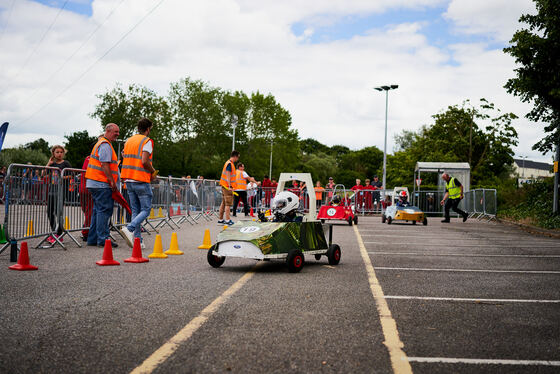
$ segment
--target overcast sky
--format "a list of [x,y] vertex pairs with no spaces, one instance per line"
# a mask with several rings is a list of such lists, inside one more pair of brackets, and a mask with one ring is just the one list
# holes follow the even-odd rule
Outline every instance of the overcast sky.
[[398,84],[399,88],[389,93],[388,151],[393,152],[394,135],[405,129],[413,130],[431,122],[431,116],[448,106],[485,97],[504,111],[511,111],[521,117],[514,123],[520,135],[516,155],[549,162],[552,155],[543,156],[530,149],[543,135],[543,127],[523,118],[530,107],[504,91],[503,84],[513,75],[514,61],[502,51],[519,25],[517,21],[522,13],[534,13],[534,4],[529,0],[283,0],[214,0],[210,1],[156,0],[69,0],[61,12],[65,0],[0,0],[0,122],[11,122],[4,146],[12,146],[42,137],[53,143],[61,143],[65,134],[86,128],[92,135],[99,133],[100,124],[88,117],[97,102],[95,96],[118,83],[146,85],[164,96],[170,83],[186,76],[226,89],[271,93],[293,115],[293,124],[302,138],[312,137],[329,145],[342,144],[354,149],[372,145],[383,149],[385,96],[372,88],[379,85]]

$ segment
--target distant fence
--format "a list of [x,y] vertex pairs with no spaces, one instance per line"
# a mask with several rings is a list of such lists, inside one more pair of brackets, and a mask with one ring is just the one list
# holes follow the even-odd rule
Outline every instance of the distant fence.
[[[481,219],[494,219],[497,212],[497,191],[494,189],[474,189],[464,193],[464,198],[459,205],[459,208],[468,212],[470,217]],[[427,190],[425,191],[416,191],[412,197],[412,203],[425,213],[432,215],[444,215],[444,208],[440,203],[445,194],[445,191],[435,190]]]

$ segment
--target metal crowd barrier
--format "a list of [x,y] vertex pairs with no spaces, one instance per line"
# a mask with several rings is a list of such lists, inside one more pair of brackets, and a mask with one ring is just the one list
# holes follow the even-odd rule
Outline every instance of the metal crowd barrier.
[[[69,168],[62,170],[54,167],[20,164],[10,164],[2,185],[4,205],[4,230],[7,238],[17,241],[27,239],[40,238],[37,248],[41,246],[49,239],[49,244],[43,247],[50,248],[57,244],[65,248],[64,239],[70,240],[80,246],[81,242],[72,235],[80,230],[83,237],[88,233],[93,205],[92,197],[85,187],[85,170]],[[144,223],[143,229],[148,233],[166,225],[174,229],[178,228],[182,223],[187,222],[192,225],[197,224],[199,219],[210,221],[216,216],[221,200],[221,188],[216,180],[194,180],[169,177],[158,177],[152,184],[153,197],[152,204],[153,212]],[[115,230],[131,221],[131,216],[119,205],[115,203],[111,223],[111,232]],[[121,192],[128,201],[128,194],[124,183],[121,187]],[[9,242],[0,249],[0,254],[8,247]]]
[[[464,193],[464,198],[459,205],[459,208],[469,213],[469,217],[474,218],[491,220],[495,218],[497,211],[497,198],[495,189],[474,189]],[[412,203],[425,213],[432,215],[444,215],[444,208],[440,203],[445,194],[445,191],[437,190],[426,190],[424,191],[417,191],[413,193]],[[452,210],[451,215],[458,216]]]

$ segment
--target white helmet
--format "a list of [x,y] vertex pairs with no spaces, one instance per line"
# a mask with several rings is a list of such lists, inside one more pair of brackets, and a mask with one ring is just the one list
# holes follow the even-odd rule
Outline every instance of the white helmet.
[[299,198],[294,193],[287,191],[282,191],[275,196],[273,200],[271,205],[273,210],[278,213],[285,215],[297,209],[299,205]]

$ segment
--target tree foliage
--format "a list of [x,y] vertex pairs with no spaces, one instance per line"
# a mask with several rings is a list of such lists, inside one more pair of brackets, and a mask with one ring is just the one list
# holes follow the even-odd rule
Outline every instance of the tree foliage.
[[508,80],[505,86],[507,92],[519,97],[524,102],[532,102],[534,108],[525,116],[532,121],[542,121],[546,123],[545,130],[546,136],[532,147],[544,153],[552,150],[555,145],[560,143],[560,2],[556,0],[534,0],[537,10],[536,15],[524,14],[518,20],[528,26],[515,32],[511,41],[511,47],[504,48],[504,52],[513,56],[519,67],[515,69],[516,77]]
[[24,146],[20,146],[16,148],[11,148],[3,149],[0,153],[0,165],[4,166],[8,166],[13,163],[24,164],[30,163],[34,165],[46,165],[48,161],[49,157],[42,151],[35,149],[27,148]]
[[81,168],[86,157],[90,154],[93,147],[97,141],[97,137],[93,136],[89,136],[87,129],[83,131],[78,131],[71,134],[65,136],[65,147],[67,151],[66,158],[74,168]]

